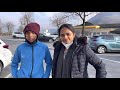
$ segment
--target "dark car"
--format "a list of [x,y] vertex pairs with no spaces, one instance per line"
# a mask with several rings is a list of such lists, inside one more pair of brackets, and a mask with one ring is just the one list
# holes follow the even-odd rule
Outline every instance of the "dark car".
[[38,38],[39,41],[47,42],[51,42],[49,43],[54,42],[54,37],[47,36],[43,34],[40,34]]

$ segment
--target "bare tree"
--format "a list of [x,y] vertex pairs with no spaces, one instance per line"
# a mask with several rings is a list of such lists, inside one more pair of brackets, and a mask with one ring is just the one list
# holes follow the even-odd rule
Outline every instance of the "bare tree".
[[12,22],[9,21],[8,23],[7,21],[5,25],[8,30],[8,34],[11,35],[14,29],[14,25],[15,26]]
[[17,31],[22,32],[23,32],[24,27],[22,26],[24,25],[21,25],[19,26]]
[[22,12],[22,16],[23,15],[20,19],[20,24],[24,26],[33,21],[34,21],[33,15],[35,14],[32,12]]
[[82,18],[82,22],[83,24],[82,23],[83,27],[82,30],[81,35],[84,36],[84,31],[85,27],[86,17],[90,15],[91,14],[96,13],[98,12],[65,12],[64,15],[69,18],[72,16],[72,17],[76,16],[80,18],[81,20]]
[[50,20],[55,27],[56,25],[58,29],[60,26],[61,25],[67,22],[68,21],[66,17],[66,15],[65,17],[62,13],[58,13],[54,15],[50,18]]
[[33,18],[34,12],[22,12],[22,14],[21,12],[22,16],[19,20],[20,22],[20,26],[18,27],[18,31],[22,32],[25,26],[29,23],[33,21],[34,21],[34,16]]

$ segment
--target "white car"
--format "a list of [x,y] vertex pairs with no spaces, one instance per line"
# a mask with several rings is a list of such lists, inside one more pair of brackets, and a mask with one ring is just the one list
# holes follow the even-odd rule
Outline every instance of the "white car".
[[25,37],[23,32],[14,32],[13,31],[12,36],[14,39],[16,38],[19,38],[24,39]]
[[6,45],[0,38],[0,46],[2,46]]
[[[0,43],[0,74],[4,68],[11,63],[12,57],[13,57],[12,52],[8,49],[8,45],[6,45],[1,39],[0,41],[1,45]],[[1,42],[2,42],[3,43],[1,43]]]

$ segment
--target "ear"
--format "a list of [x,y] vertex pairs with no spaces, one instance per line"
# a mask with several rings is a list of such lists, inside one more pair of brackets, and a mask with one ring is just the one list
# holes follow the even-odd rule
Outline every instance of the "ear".
[[76,33],[73,33],[74,37],[76,36]]

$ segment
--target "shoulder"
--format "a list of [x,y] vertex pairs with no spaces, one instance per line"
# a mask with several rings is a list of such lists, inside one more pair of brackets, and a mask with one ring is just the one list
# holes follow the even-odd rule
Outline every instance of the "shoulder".
[[60,46],[61,44],[61,42],[59,41],[57,41],[53,43],[53,46],[54,48]]
[[15,52],[19,53],[17,52],[21,52],[22,49],[23,51],[26,47],[25,43],[21,43],[23,44],[18,45],[15,51]]
[[83,36],[84,37],[79,37],[77,38],[77,42],[78,44],[87,45],[87,37]]
[[47,45],[39,41],[38,40],[37,45],[41,47],[45,48],[49,47]]
[[24,43],[21,44],[16,48],[19,49],[25,48],[26,44]]

